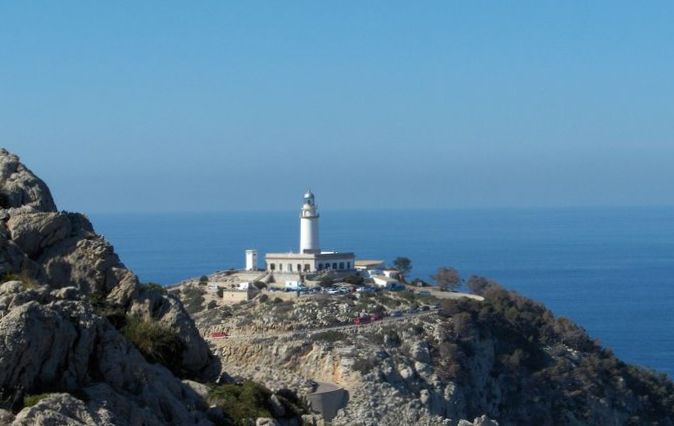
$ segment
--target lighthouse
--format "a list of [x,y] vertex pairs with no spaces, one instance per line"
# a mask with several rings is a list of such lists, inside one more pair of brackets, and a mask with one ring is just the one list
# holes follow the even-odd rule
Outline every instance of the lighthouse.
[[355,255],[351,252],[325,251],[320,249],[319,238],[319,216],[314,195],[310,190],[303,195],[303,203],[300,212],[300,237],[299,252],[283,252],[269,253],[265,254],[266,271],[276,275],[281,279],[285,276],[289,281],[297,282],[299,273],[312,274],[321,271],[333,271],[339,273],[348,273],[355,270]]
[[310,191],[308,191],[304,194],[303,201],[303,205],[300,214],[300,246],[299,253],[304,254],[315,254],[320,253],[319,236],[319,216],[315,202],[314,194]]

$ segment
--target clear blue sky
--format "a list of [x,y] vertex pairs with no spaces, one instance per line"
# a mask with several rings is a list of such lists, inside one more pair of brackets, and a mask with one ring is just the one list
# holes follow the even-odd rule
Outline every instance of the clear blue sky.
[[670,1],[482,2],[305,1],[232,2],[218,1],[15,1],[0,3],[0,144],[15,152],[51,186],[60,208],[88,212],[295,209],[305,188],[315,189],[319,206],[333,208],[448,208],[509,206],[664,205],[674,201],[674,3]]

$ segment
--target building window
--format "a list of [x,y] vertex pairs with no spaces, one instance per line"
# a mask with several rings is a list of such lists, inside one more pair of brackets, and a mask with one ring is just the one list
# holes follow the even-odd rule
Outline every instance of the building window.
[[293,268],[292,270],[292,264],[289,263],[288,266],[288,271],[291,272],[292,272]]
[[347,262],[347,269],[349,269],[350,271],[351,267],[351,262]]
[[275,265],[276,264],[272,263],[269,265],[269,269],[272,271],[276,270],[275,269]]
[[283,271],[283,265],[281,262],[279,265],[279,270],[280,272]]
[[340,262],[339,265],[339,269],[342,270],[344,269],[344,262]]
[[320,263],[318,265],[318,270],[322,270],[323,269],[323,265],[324,264]]
[[332,265],[332,269],[335,269],[336,271],[337,267],[337,263],[333,263]]
[[309,264],[305,264],[304,267],[304,271],[306,272],[310,271],[310,266]]

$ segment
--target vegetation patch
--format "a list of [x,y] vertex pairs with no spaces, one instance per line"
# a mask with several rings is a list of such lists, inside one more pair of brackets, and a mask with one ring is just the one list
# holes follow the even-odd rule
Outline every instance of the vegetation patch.
[[[541,304],[506,290],[492,281],[472,276],[468,281],[468,287],[485,298],[483,302],[467,299],[443,300],[439,314],[447,319],[446,339],[433,348],[432,354],[438,374],[441,378],[455,380],[469,387],[475,378],[470,375],[469,360],[479,352],[482,343],[492,341],[495,358],[489,376],[499,381],[503,396],[501,417],[514,424],[528,423],[533,419],[543,419],[571,410],[579,415],[582,422],[592,423],[592,419],[582,416],[591,414],[593,401],[602,399],[612,406],[623,406],[630,416],[628,424],[658,424],[662,419],[674,417],[674,383],[664,375],[628,365],[617,359],[610,350],[603,348],[580,327],[563,317],[557,318]],[[550,407],[537,407],[518,412],[523,404],[518,395],[522,388],[527,388],[531,394],[551,403]],[[632,401],[632,406],[624,406],[624,401]]]
[[124,336],[135,345],[148,362],[155,363],[159,363],[165,366],[180,377],[184,377],[185,373],[182,368],[182,353],[185,349],[184,344],[177,333],[171,329],[162,325],[155,321],[146,320],[138,316],[128,316],[125,324],[121,331]]
[[368,358],[359,358],[354,361],[352,368],[361,373],[361,375],[364,375],[371,371],[375,366],[374,362]]
[[209,391],[208,400],[209,403],[221,407],[230,418],[235,425],[248,425],[250,419],[254,420],[260,417],[272,417],[269,399],[273,393],[261,385],[252,381],[247,381],[242,384],[224,384],[216,386]]
[[141,284],[141,289],[148,291],[154,291],[160,293],[158,294],[166,295],[167,291],[165,287],[160,284],[153,282],[149,282],[147,283]]
[[2,276],[2,283],[13,281],[18,281],[22,283],[24,289],[33,289],[38,287],[38,283],[25,272],[19,273],[7,273]]
[[184,287],[181,293],[181,299],[185,308],[189,314],[193,314],[197,313],[202,309],[202,305],[205,299],[204,298],[201,290],[197,288],[189,287]]
[[330,343],[334,343],[336,342],[345,340],[347,337],[347,335],[341,332],[333,330],[329,330],[323,332],[317,333],[313,335],[314,340],[319,341]]
[[24,396],[23,401],[23,406],[24,408],[31,407],[35,405],[42,400],[46,398],[51,394],[49,393],[42,393],[38,394],[28,394]]

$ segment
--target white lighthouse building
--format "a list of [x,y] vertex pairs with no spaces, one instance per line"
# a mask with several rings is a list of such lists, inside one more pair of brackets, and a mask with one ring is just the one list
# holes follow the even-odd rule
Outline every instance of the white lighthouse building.
[[304,195],[304,200],[300,215],[300,246],[299,253],[320,253],[319,236],[319,216],[315,202],[314,194],[310,191],[307,191]]
[[274,273],[296,274],[302,272],[315,272],[324,270],[345,271],[355,270],[355,255],[351,252],[322,251],[319,242],[319,215],[314,195],[310,190],[304,194],[302,207],[300,211],[300,237],[299,252],[277,253],[267,253],[265,259],[267,271]]

